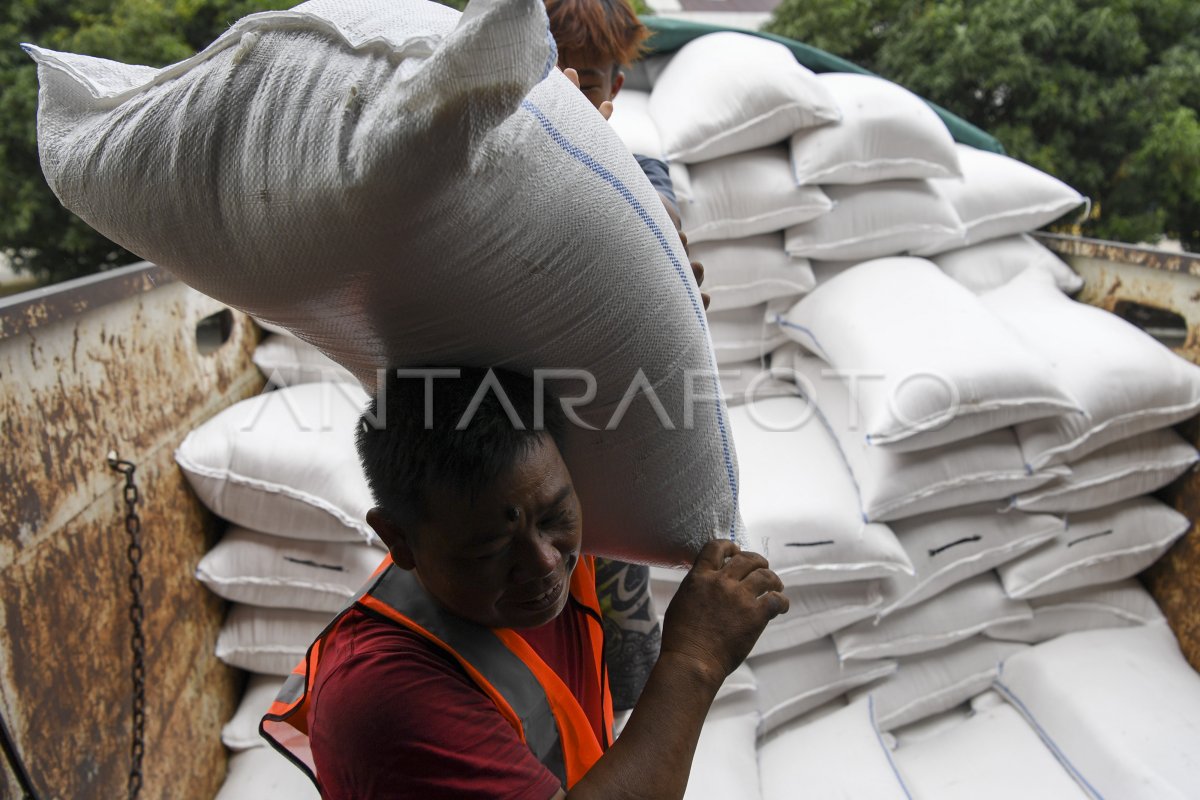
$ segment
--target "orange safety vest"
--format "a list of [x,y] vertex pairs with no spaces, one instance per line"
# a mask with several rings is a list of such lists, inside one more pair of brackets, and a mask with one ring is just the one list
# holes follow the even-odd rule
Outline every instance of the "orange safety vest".
[[595,584],[594,558],[581,556],[571,579],[570,596],[587,615],[587,629],[597,673],[601,677],[604,742],[598,741],[590,720],[568,687],[514,630],[480,626],[449,613],[428,595],[411,572],[395,566],[388,555],[360,595],[325,628],[290,675],[260,725],[260,733],[320,786],[307,732],[311,693],[319,668],[321,653],[344,613],[356,605],[410,629],[450,654],[488,697],[538,759],[569,789],[591,768],[611,741],[613,708],[604,658],[603,624]]

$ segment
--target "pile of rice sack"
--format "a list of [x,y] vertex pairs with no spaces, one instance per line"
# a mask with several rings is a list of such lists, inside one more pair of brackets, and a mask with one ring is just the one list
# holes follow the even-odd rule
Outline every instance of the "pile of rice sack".
[[[1200,370],[1120,318],[1070,299],[1081,279],[1028,234],[1086,203],[1061,181],[1006,156],[959,145],[925,101],[877,76],[810,73],[782,45],[746,34],[712,33],[642,67],[617,98],[610,126],[559,72],[540,0],[474,0],[463,15],[427,1],[314,2],[245,18],[194,58],[159,70],[27,47],[40,66],[39,142],[47,179],[65,205],[106,235],[205,292],[282,330],[262,342],[255,358],[277,389],[224,410],[181,443],[176,458],[203,502],[231,525],[197,576],[233,604],[216,655],[255,676],[223,740],[237,751],[223,798],[299,796],[291,767],[262,747],[256,721],[307,645],[372,571],[383,553],[363,519],[371,499],[354,453],[352,430],[382,368],[433,363],[590,371],[598,386],[564,452],[588,514],[587,547],[601,554],[662,565],[685,564],[710,537],[734,537],[769,556],[792,601],[723,690],[700,739],[688,797],[1200,797],[1200,678],[1187,665],[1153,601],[1134,577],[1190,528],[1189,520],[1150,495],[1195,465],[1197,451],[1171,428],[1200,411]],[[707,315],[673,225],[630,152],[669,160],[693,256],[706,265]],[[606,425],[638,377],[662,402],[635,401],[612,430]],[[661,614],[684,572],[663,565],[652,581]]]

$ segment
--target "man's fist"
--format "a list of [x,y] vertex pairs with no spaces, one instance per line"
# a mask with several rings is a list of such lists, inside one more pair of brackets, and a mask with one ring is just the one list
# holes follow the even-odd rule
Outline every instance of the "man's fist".
[[789,604],[780,579],[769,567],[767,560],[759,554],[742,550],[729,540],[714,540],[705,545],[666,611],[663,627],[661,653],[687,658],[702,668],[704,673],[718,676],[721,681],[745,659],[769,621],[788,610]]

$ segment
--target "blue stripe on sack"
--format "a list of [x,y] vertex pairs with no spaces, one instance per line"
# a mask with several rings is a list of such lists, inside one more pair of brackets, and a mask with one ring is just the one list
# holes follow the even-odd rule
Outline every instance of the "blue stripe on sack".
[[811,339],[813,343],[821,352],[826,362],[830,361],[826,352],[819,342],[816,336],[809,328],[789,321],[783,315],[776,315],[774,322],[782,327],[792,329],[801,332]]
[[[590,155],[568,140],[538,107],[528,100],[524,100],[520,106],[536,118],[545,132],[566,152],[615,189],[637,214],[648,229],[652,232],[663,251],[667,255],[686,289],[695,315],[702,329],[708,331],[703,307],[694,291],[688,275],[670,247],[670,243],[652,217],[624,183]],[[735,541],[739,502],[739,485],[733,462],[716,373],[718,369],[710,347],[709,357],[716,401],[717,422],[722,444],[724,459],[733,502],[734,513],[730,522],[729,539]]]
[[868,694],[868,714],[872,728],[876,735],[878,742],[901,789],[908,800],[913,800],[912,796],[909,791],[898,769],[895,764],[890,752],[883,740],[876,723],[874,707],[874,694]]
[[[1096,790],[1083,776],[1054,741],[1047,731],[1043,728],[1023,702],[1004,684],[997,678],[993,685],[1008,699],[1017,706],[1022,715],[1035,729],[1040,737],[1052,751],[1061,764],[1098,800],[1103,800],[1103,795]],[[1003,667],[1003,661],[1001,667],[1001,674]]]

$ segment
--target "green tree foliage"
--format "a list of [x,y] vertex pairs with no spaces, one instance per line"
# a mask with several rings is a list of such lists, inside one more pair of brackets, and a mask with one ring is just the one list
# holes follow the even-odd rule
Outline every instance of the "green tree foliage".
[[998,138],[1011,154],[1063,179],[1096,201],[1093,216],[1084,224],[1084,234],[1126,241],[1156,240],[1164,235],[1180,238],[1189,250],[1200,248],[1200,1],[1184,0],[783,0],[766,29],[833,52],[896,82],[970,120]]
[[[297,4],[296,0],[55,0],[8,0],[0,10],[0,245],[0,250],[11,258],[15,267],[50,281],[64,280],[137,259],[99,234],[61,206],[45,182],[38,163],[36,133],[37,77],[35,64],[17,45],[24,41],[53,49],[84,53],[128,63],[162,66],[184,59],[211,42],[239,18],[255,11],[285,9]],[[461,7],[466,0],[447,0],[446,4]]]

